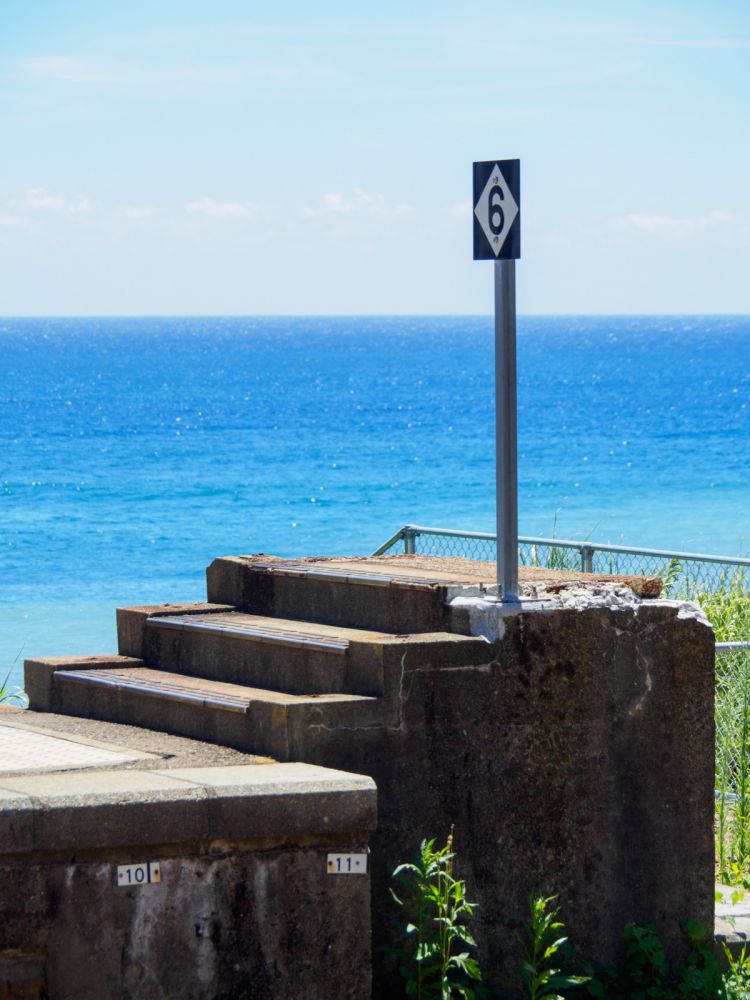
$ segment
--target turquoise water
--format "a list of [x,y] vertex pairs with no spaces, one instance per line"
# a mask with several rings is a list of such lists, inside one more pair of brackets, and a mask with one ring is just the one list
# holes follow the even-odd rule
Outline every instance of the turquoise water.
[[[491,319],[460,317],[0,320],[0,673],[25,656],[114,650],[113,608],[118,604],[200,599],[205,565],[217,554],[265,551],[284,555],[370,552],[406,521],[492,531],[494,523],[493,345]],[[526,317],[519,320],[519,504],[521,533],[566,537],[741,555],[750,553],[748,458],[750,451],[750,317]]]

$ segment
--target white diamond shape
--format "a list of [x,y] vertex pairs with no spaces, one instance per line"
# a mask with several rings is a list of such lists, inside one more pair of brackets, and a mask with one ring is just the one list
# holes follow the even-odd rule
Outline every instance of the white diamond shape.
[[[498,256],[518,213],[518,206],[497,163],[493,169],[474,209],[475,214],[493,252]],[[490,200],[491,191],[493,193],[491,205]],[[498,231],[499,224],[502,217],[502,224]]]

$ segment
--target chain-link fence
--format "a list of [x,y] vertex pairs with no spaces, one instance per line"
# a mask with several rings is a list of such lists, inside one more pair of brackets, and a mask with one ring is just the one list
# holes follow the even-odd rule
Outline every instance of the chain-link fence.
[[[658,576],[662,578],[664,595],[676,599],[687,599],[700,604],[714,627],[716,635],[716,707],[717,787],[735,793],[739,782],[747,780],[750,796],[750,560],[652,549],[634,549],[622,546],[554,539],[519,537],[519,565],[604,574]],[[493,534],[407,525],[376,551],[374,555],[397,553],[455,556],[495,562],[496,542]]]

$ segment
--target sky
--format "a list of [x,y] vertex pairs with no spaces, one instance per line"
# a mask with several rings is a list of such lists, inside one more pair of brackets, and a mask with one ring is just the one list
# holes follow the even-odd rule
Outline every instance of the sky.
[[378,3],[229,0],[127,0],[0,0],[0,315],[180,315],[488,313],[492,310],[492,266],[471,260],[471,161],[520,158],[522,257],[518,265],[518,308],[521,313],[750,313],[750,4],[745,0],[660,0],[543,2],[382,0]]

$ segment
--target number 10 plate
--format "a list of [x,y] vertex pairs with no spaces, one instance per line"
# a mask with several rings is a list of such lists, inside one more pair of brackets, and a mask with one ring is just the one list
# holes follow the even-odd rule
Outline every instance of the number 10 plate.
[[160,872],[160,867],[158,863],[140,863],[117,866],[117,885],[121,887],[136,886],[152,883],[160,883],[161,879]]

